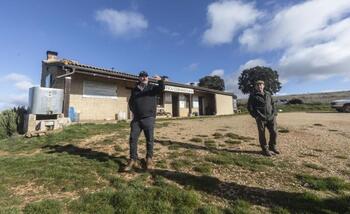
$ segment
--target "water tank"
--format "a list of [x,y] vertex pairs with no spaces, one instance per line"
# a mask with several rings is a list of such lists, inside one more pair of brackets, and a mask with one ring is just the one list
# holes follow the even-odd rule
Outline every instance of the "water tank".
[[42,87],[33,87],[29,89],[29,113],[31,114],[48,115],[57,114],[61,114],[63,110],[63,100],[64,94],[63,89],[46,88]]

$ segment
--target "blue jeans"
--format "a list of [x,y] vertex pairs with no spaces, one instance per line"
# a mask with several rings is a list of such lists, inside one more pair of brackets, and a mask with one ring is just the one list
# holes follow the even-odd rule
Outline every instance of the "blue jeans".
[[137,146],[139,136],[141,132],[142,131],[143,131],[146,139],[146,145],[147,153],[146,158],[152,158],[153,156],[154,133],[154,131],[155,117],[147,117],[147,118],[137,119],[132,120],[130,126],[131,128],[129,141],[130,149],[130,159],[134,160],[138,159]]

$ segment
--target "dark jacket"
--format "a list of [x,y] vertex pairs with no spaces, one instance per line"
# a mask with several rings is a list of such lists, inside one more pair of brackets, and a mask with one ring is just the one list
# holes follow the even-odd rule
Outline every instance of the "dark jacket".
[[277,114],[277,110],[274,102],[270,93],[267,91],[264,92],[264,96],[262,93],[255,91],[255,92],[250,94],[248,102],[248,107],[247,105],[248,110],[252,117],[265,121],[270,121],[274,119],[274,118]]
[[130,99],[129,100],[129,107],[133,114],[135,119],[140,119],[148,117],[155,117],[156,115],[156,107],[157,101],[156,96],[160,94],[164,89],[165,88],[163,80],[159,80],[161,81],[158,81],[158,85],[148,84],[141,92],[141,90],[137,85],[133,88]]

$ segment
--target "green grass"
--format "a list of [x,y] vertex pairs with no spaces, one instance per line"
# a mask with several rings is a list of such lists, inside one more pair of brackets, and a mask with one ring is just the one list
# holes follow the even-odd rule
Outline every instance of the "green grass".
[[216,142],[213,140],[205,140],[204,143],[206,147],[211,148],[216,148]]
[[15,137],[6,139],[0,141],[0,150],[5,151],[16,153],[23,152],[29,152],[32,150],[40,148],[44,145],[53,145],[53,144],[69,142],[70,143],[74,142],[78,140],[84,139],[94,135],[109,133],[117,132],[125,129],[129,129],[129,124],[125,122],[119,122],[116,124],[79,124],[73,125],[66,127],[63,131],[56,133],[52,133],[48,135],[40,137],[31,138]]
[[198,165],[193,168],[194,171],[204,174],[209,175],[212,173],[212,165],[208,163],[202,163]]
[[116,191],[109,189],[99,192],[86,195],[77,200],[70,203],[68,208],[70,212],[75,213],[151,213],[194,213],[198,210],[202,210],[205,206],[202,205],[198,194],[190,190],[183,190],[173,185],[164,182],[162,178],[157,178],[156,176],[154,186],[147,187],[141,182],[134,182],[122,184],[119,184]]
[[216,131],[213,135],[215,139],[223,138],[224,135],[221,133],[217,132]]
[[310,175],[302,174],[296,176],[296,177],[302,184],[302,185],[312,189],[322,191],[326,191],[339,192],[343,190],[350,190],[350,183],[347,183],[343,180],[337,177],[330,177],[322,178]]
[[272,160],[267,158],[261,157],[257,157],[246,154],[238,154],[226,152],[219,152],[219,153],[212,155],[209,156],[205,158],[206,161],[211,162],[218,165],[234,165],[247,169],[254,171],[263,169],[265,167],[270,167],[275,166],[275,165]]
[[255,140],[253,139],[255,138],[242,136],[232,133],[231,131],[230,133],[226,133],[225,136],[231,139],[241,140],[247,142],[251,140]]
[[193,142],[200,143],[198,142],[202,142],[204,141],[200,138],[191,138],[190,141]]
[[181,147],[181,145],[176,144],[172,144],[168,146],[168,149],[171,150],[179,150]]
[[326,168],[323,167],[316,164],[310,163],[304,163],[303,165],[306,167],[317,170],[322,171],[326,171]]
[[344,159],[345,160],[349,158],[346,156],[341,155],[337,155],[333,157],[336,157],[334,158],[340,159]]
[[159,160],[161,161],[157,161],[155,165],[156,167],[164,169],[167,168],[167,161],[165,160]]
[[230,144],[241,144],[242,142],[243,141],[229,139],[227,140],[226,140],[223,142]]
[[45,213],[56,214],[63,213],[63,203],[59,201],[53,200],[43,200],[43,201],[31,203],[27,205],[26,206],[23,211],[24,211],[25,214],[32,214]]
[[192,161],[185,159],[176,159],[178,160],[173,160],[170,165],[171,165],[172,168],[176,170],[180,170],[184,168],[190,167],[193,164]]

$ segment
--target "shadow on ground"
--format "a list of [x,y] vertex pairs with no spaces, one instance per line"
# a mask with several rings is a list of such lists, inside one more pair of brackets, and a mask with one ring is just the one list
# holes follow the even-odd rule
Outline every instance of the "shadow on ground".
[[188,143],[181,142],[169,140],[155,140],[155,143],[158,143],[164,146],[176,145],[176,146],[187,149],[191,149],[207,151],[214,153],[225,151],[225,152],[229,152],[241,154],[243,153],[250,154],[262,154],[260,150],[258,151],[247,150],[231,149],[219,149],[214,147],[210,147],[199,145],[192,144]]
[[48,149],[47,153],[67,153],[71,155],[77,155],[84,158],[96,160],[101,162],[105,162],[110,160],[113,161],[119,165],[120,167],[119,172],[124,167],[126,162],[127,162],[127,158],[126,156],[122,156],[116,157],[103,152],[95,151],[89,148],[81,148],[71,144],[67,144],[69,145],[48,145],[41,148],[46,149]]
[[166,170],[155,169],[152,173],[153,176],[161,176],[167,179],[175,182],[185,187],[210,194],[219,197],[229,200],[243,199],[253,204],[271,208],[280,207],[287,209],[292,213],[331,213],[329,212],[345,213],[350,212],[350,196],[344,196],[322,199],[310,193],[304,193],[288,192],[251,187],[242,185],[232,182],[227,182],[221,181],[217,178],[211,176],[201,175],[203,176],[198,176],[186,173]]

